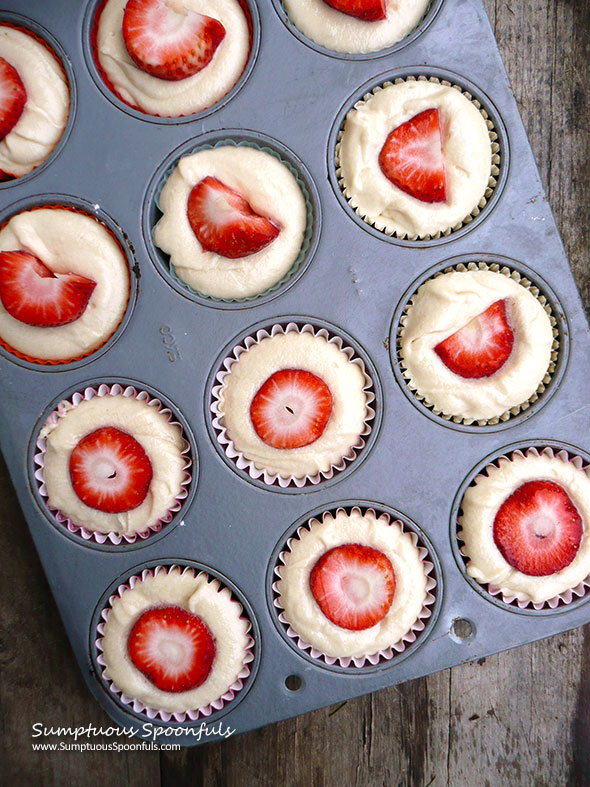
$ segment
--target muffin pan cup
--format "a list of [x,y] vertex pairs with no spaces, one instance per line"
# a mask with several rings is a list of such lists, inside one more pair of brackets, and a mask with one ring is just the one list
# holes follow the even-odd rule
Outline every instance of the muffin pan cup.
[[[0,445],[76,656],[91,691],[119,725],[136,728],[138,737],[153,738],[154,730],[172,730],[173,741],[189,745],[223,739],[227,727],[239,733],[589,623],[588,595],[552,610],[523,610],[489,599],[468,584],[457,561],[449,527],[456,496],[473,469],[490,456],[510,452],[511,446],[566,445],[570,455],[590,452],[587,370],[590,366],[590,332],[481,0],[445,0],[428,29],[396,54],[346,62],[312,50],[288,31],[269,0],[260,0],[261,38],[253,68],[239,92],[201,120],[159,121],[123,112],[97,86],[84,58],[83,25],[88,5],[30,0],[26,13],[55,37],[67,55],[78,91],[77,118],[61,151],[31,178],[2,186],[0,210],[43,194],[71,194],[102,210],[115,221],[133,253],[138,289],[135,307],[124,330],[107,350],[62,368],[25,365],[5,356],[0,358]],[[244,129],[276,139],[304,163],[318,191],[323,226],[313,260],[297,282],[271,300],[239,309],[209,308],[184,296],[166,282],[150,257],[142,223],[142,208],[155,168],[182,144],[221,129]],[[483,429],[475,433],[449,427],[428,417],[410,402],[393,375],[389,351],[391,323],[401,298],[421,275],[456,256],[498,255],[523,262],[548,286],[563,310],[570,357],[549,401],[499,431]],[[339,203],[328,176],[334,150],[329,138],[344,104],[366,84],[380,84],[398,69],[413,73],[418,62],[423,70],[452,72],[489,97],[505,127],[511,161],[501,193],[484,218],[437,242],[389,243],[352,219]],[[380,424],[367,457],[327,483],[281,494],[243,478],[229,467],[212,443],[207,385],[237,337],[254,334],[259,327],[290,322],[295,314],[311,324],[327,323],[353,338],[376,371]],[[269,607],[266,579],[278,541],[309,513],[346,504],[397,510],[425,534],[440,562],[437,618],[420,645],[368,672],[342,673],[308,661],[282,638]],[[33,449],[39,418],[66,392],[121,381],[168,398],[193,432],[200,466],[194,499],[176,524],[139,543],[107,550],[73,541],[45,515],[31,487]],[[188,722],[141,719],[104,686],[94,648],[97,609],[106,592],[147,567],[195,560],[233,583],[250,607],[258,668],[245,695],[207,717],[210,736],[190,734]],[[473,633],[462,640],[456,619],[468,619]],[[20,0],[6,0],[7,11],[22,11]]]

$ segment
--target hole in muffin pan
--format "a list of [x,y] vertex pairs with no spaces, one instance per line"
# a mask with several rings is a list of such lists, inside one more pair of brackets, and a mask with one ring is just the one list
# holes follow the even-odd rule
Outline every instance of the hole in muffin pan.
[[67,80],[69,91],[69,115],[63,132],[55,147],[46,159],[30,172],[22,176],[0,182],[0,190],[9,189],[13,186],[22,184],[29,181],[52,164],[66,144],[74,124],[77,106],[77,87],[71,63],[67,54],[59,42],[55,39],[53,35],[35,21],[21,15],[0,10],[0,24],[6,24],[31,34],[47,47],[58,62]]
[[[393,244],[410,248],[427,248],[440,245],[464,236],[489,216],[500,198],[508,177],[510,156],[508,134],[498,110],[488,96],[478,87],[464,77],[441,68],[423,66],[405,67],[376,76],[364,84],[347,99],[337,114],[329,134],[327,153],[327,163],[329,180],[337,200],[350,218],[361,228],[375,237]],[[390,83],[412,79],[439,82],[444,85],[456,87],[476,105],[486,120],[492,143],[492,175],[485,195],[486,201],[484,206],[474,208],[471,215],[465,218],[462,224],[455,229],[450,229],[438,237],[421,239],[400,238],[384,230],[378,229],[360,216],[352,206],[344,193],[337,163],[337,152],[340,135],[348,113],[358,102],[369,98],[372,93]]]
[[291,19],[285,7],[283,0],[270,0],[277,14],[289,32],[302,43],[311,49],[323,55],[338,59],[354,61],[364,61],[373,60],[396,54],[406,47],[415,42],[432,24],[442,7],[444,0],[430,0],[426,10],[422,18],[413,30],[408,33],[404,38],[392,45],[372,52],[362,53],[349,53],[337,51],[317,43],[300,30]]
[[472,577],[467,574],[468,557],[462,553],[463,542],[458,535],[460,528],[458,520],[462,512],[461,506],[466,490],[474,484],[476,477],[482,473],[486,466],[493,464],[497,466],[500,458],[511,454],[516,451],[524,453],[533,447],[539,454],[548,447],[555,455],[564,451],[570,460],[580,457],[584,467],[590,466],[590,453],[571,444],[559,441],[538,439],[512,443],[489,454],[471,470],[459,488],[453,502],[450,515],[450,541],[454,559],[461,574],[471,588],[487,601],[504,610],[522,615],[535,617],[557,615],[574,609],[587,602],[590,597],[590,589],[569,602],[560,598],[555,607],[548,607],[546,601],[538,610],[531,604],[521,607],[516,599],[509,602],[504,601],[500,592],[492,592],[487,584],[481,584]]
[[[49,523],[61,534],[77,544],[88,548],[106,552],[126,552],[150,545],[164,537],[183,521],[189,510],[196,493],[200,468],[196,442],[191,427],[179,408],[166,396],[151,386],[139,381],[126,378],[112,377],[91,379],[73,386],[54,398],[44,411],[36,423],[32,432],[27,451],[27,467],[30,487],[35,501],[45,520]],[[187,460],[185,471],[190,478],[182,486],[185,496],[179,498],[180,506],[173,514],[169,522],[161,520],[159,528],[154,527],[143,534],[138,533],[135,540],[127,541],[123,536],[119,543],[115,543],[105,534],[99,534],[99,539],[88,530],[84,536],[79,531],[84,530],[80,525],[73,523],[58,511],[49,507],[46,495],[41,493],[42,479],[42,465],[38,462],[44,451],[38,447],[39,434],[48,418],[63,400],[70,402],[75,394],[79,394],[83,397],[87,388],[97,390],[102,386],[111,389],[118,384],[124,392],[128,388],[133,388],[137,393],[144,392],[148,394],[149,401],[158,400],[164,409],[169,410],[171,414],[171,421],[180,424],[182,431],[182,436],[187,448],[183,453]]]
[[459,643],[464,643],[470,641],[475,637],[476,629],[473,623],[468,618],[455,618],[453,621],[449,630],[450,635],[453,640]]
[[113,333],[102,345],[76,359],[63,362],[57,361],[38,360],[12,349],[0,338],[0,355],[18,365],[33,371],[42,372],[62,372],[77,369],[97,359],[113,346],[130,322],[137,298],[139,283],[138,265],[126,234],[119,224],[98,205],[70,195],[54,194],[41,194],[26,198],[12,204],[0,213],[0,229],[2,229],[12,217],[22,212],[44,208],[61,207],[87,215],[101,223],[116,240],[127,260],[129,277],[129,298],[123,318]]
[[[444,593],[443,574],[440,561],[431,541],[417,524],[403,513],[387,505],[367,500],[345,500],[316,507],[301,517],[282,534],[274,548],[267,567],[266,578],[266,596],[270,616],[281,638],[297,655],[316,667],[341,674],[354,675],[364,675],[394,668],[399,663],[412,655],[421,645],[427,641],[438,619]],[[281,562],[281,555],[287,548],[287,542],[296,535],[301,528],[306,528],[309,520],[315,518],[319,520],[327,513],[334,515],[341,508],[348,514],[354,508],[359,508],[363,514],[370,510],[378,517],[383,514],[387,515],[391,522],[400,521],[404,531],[415,534],[418,546],[427,551],[424,561],[433,566],[426,574],[436,583],[427,593],[434,598],[430,603],[425,603],[423,609],[429,611],[431,615],[419,618],[423,624],[423,629],[411,630],[415,638],[404,643],[402,638],[402,650],[398,651],[394,647],[390,648],[392,656],[388,658],[380,654],[374,654],[378,659],[367,660],[362,666],[341,666],[336,658],[331,660],[335,663],[329,663],[328,658],[300,640],[287,622],[279,619],[282,609],[277,603],[279,594],[275,586],[279,576],[276,571]]]
[[[235,709],[248,693],[256,679],[261,659],[261,637],[259,624],[251,604],[239,588],[225,575],[209,566],[193,560],[166,558],[145,562],[126,570],[113,581],[99,599],[91,619],[89,633],[89,651],[91,663],[91,674],[102,692],[105,703],[116,710],[123,720],[118,723],[124,724],[125,718],[144,723],[149,720],[155,725],[164,727],[171,726],[186,728],[199,727],[204,721],[210,725]],[[122,701],[120,694],[113,691],[111,682],[103,676],[104,666],[98,661],[102,651],[97,645],[97,640],[102,636],[97,627],[104,622],[102,611],[110,607],[110,599],[118,594],[119,587],[127,585],[132,576],[140,576],[145,571],[152,571],[158,566],[169,567],[192,568],[196,573],[204,572],[230,590],[232,595],[243,607],[243,617],[250,622],[251,627],[248,633],[253,641],[250,651],[254,657],[248,662],[249,673],[243,680],[243,685],[235,694],[234,698],[224,704],[222,708],[215,710],[208,716],[200,715],[194,720],[178,721],[174,719],[166,720],[147,710],[135,710],[132,705]]]
[[[368,354],[347,332],[332,324],[312,317],[298,316],[283,316],[273,319],[268,319],[258,322],[239,334],[229,342],[218,356],[208,376],[204,398],[204,416],[209,436],[217,453],[224,464],[245,481],[261,489],[288,494],[309,493],[332,485],[349,476],[361,464],[371,451],[380,431],[383,411],[383,397],[381,383],[376,369]],[[365,375],[372,382],[364,389],[368,396],[366,426],[369,431],[363,434],[363,445],[356,450],[352,459],[343,458],[343,469],[332,468],[328,475],[318,472],[319,480],[313,482],[306,478],[299,484],[292,480],[287,483],[278,475],[271,483],[264,480],[264,472],[256,469],[250,461],[245,462],[244,457],[237,455],[231,442],[221,443],[220,439],[224,429],[214,424],[216,419],[214,407],[216,399],[214,389],[219,385],[218,374],[225,372],[224,360],[235,358],[232,352],[250,338],[255,342],[259,331],[270,333],[271,329],[278,326],[284,329],[293,324],[300,330],[309,325],[315,333],[323,330],[332,338],[341,338],[343,350],[349,348],[352,352],[352,359],[358,359],[363,363]],[[247,464],[247,468],[239,467],[241,462]]]
[[[199,304],[214,308],[230,310],[247,308],[261,305],[284,293],[302,277],[313,260],[319,241],[322,221],[319,195],[312,177],[304,164],[296,155],[280,142],[262,133],[240,129],[225,129],[221,131],[212,131],[187,141],[177,148],[163,161],[150,181],[144,198],[142,212],[142,230],[149,257],[164,280],[179,294]],[[307,223],[300,252],[290,271],[278,282],[262,293],[243,298],[225,299],[201,294],[179,279],[172,269],[169,256],[157,247],[153,235],[153,229],[162,215],[158,202],[161,191],[180,159],[204,149],[213,149],[222,145],[231,145],[237,147],[248,147],[272,154],[287,167],[296,178],[305,198],[307,206]]]
[[301,677],[295,674],[287,676],[284,682],[286,689],[290,692],[296,692],[300,689],[302,685],[302,681]]
[[198,112],[186,115],[168,117],[151,114],[125,102],[111,84],[99,63],[96,53],[96,29],[98,20],[107,0],[90,0],[85,13],[82,28],[82,47],[87,68],[97,87],[106,99],[120,110],[137,119],[156,124],[175,125],[183,124],[205,118],[223,107],[236,96],[248,79],[255,65],[260,44],[260,16],[256,3],[251,0],[238,0],[247,21],[250,34],[250,52],[243,71],[237,81],[226,94],[213,104]]
[[[411,284],[402,296],[394,312],[389,335],[389,353],[394,376],[406,398],[424,415],[437,424],[459,431],[484,434],[507,429],[522,423],[532,417],[546,405],[558,389],[568,364],[570,343],[570,333],[566,315],[556,295],[548,284],[535,272],[522,263],[500,255],[485,253],[473,253],[450,258],[429,268]],[[473,270],[477,268],[518,275],[525,284],[547,309],[553,323],[554,341],[551,366],[554,370],[545,377],[527,406],[515,406],[497,418],[484,422],[466,423],[461,417],[447,416],[435,411],[434,406],[428,404],[410,387],[409,380],[404,376],[403,363],[400,356],[400,339],[403,327],[401,321],[412,298],[424,283],[438,274],[458,270]]]

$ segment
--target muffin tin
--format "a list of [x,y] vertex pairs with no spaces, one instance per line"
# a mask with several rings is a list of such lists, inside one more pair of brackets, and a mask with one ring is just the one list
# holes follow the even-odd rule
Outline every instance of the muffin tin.
[[[158,120],[121,106],[102,85],[89,55],[90,22],[97,3],[72,5],[65,0],[27,3],[30,21],[9,12],[23,10],[18,0],[8,0],[0,18],[56,37],[72,87],[71,129],[49,161],[29,176],[0,186],[0,224],[17,210],[43,202],[77,204],[113,225],[129,256],[136,284],[124,326],[107,346],[80,361],[56,366],[33,364],[2,351],[0,389],[1,447],[78,662],[91,691],[116,722],[148,736],[148,717],[120,701],[103,680],[96,642],[102,608],[117,587],[146,568],[174,564],[202,567],[235,589],[252,621],[255,656],[250,675],[235,699],[207,718],[183,723],[152,719],[157,726],[179,728],[174,742],[197,744],[194,731],[203,721],[242,732],[582,625],[590,620],[588,595],[554,609],[519,609],[481,592],[466,575],[455,530],[461,492],[479,465],[517,448],[548,446],[587,458],[590,447],[586,373],[590,365],[590,336],[582,305],[550,211],[481,0],[437,0],[417,35],[388,52],[344,57],[307,46],[292,29],[277,0],[261,0],[253,12],[253,50],[241,85],[219,104],[196,117]],[[500,181],[482,215],[456,232],[431,241],[405,241],[387,237],[351,214],[341,200],[334,163],[336,138],[346,109],[373,87],[409,75],[431,75],[469,88],[492,116],[501,148]],[[302,164],[314,209],[313,255],[287,284],[266,297],[228,304],[193,297],[169,277],[164,259],[155,260],[150,234],[156,188],[175,151],[195,149],[209,140],[257,136]],[[506,263],[506,258],[532,278],[549,299],[558,326],[560,347],[552,384],[528,410],[498,426],[470,427],[443,420],[412,401],[399,372],[395,348],[397,322],[409,296],[424,278],[460,262]],[[321,483],[296,488],[265,484],[236,471],[217,442],[210,409],[211,388],[222,360],[239,340],[263,327],[289,323],[326,327],[366,359],[375,390],[377,415],[367,445],[345,471]],[[428,546],[437,576],[433,613],[414,645],[369,669],[340,669],[304,655],[286,641],[273,597],[274,565],[287,538],[312,515],[354,505],[394,513]],[[101,384],[119,384],[159,395],[180,419],[193,449],[192,491],[174,520],[152,537],[126,545],[82,539],[53,520],[35,488],[35,448],[40,424],[58,400]]]

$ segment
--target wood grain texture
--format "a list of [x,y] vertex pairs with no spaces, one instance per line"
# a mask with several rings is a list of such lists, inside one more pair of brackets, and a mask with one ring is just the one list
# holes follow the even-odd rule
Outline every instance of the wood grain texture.
[[[538,643],[354,700],[217,744],[171,753],[62,752],[39,754],[31,753],[30,725],[36,721],[55,726],[111,724],[83,684],[3,465],[0,471],[0,547],[3,563],[0,615],[0,731],[5,784],[35,783],[42,785],[140,785],[144,787],[193,785],[386,786],[410,787],[481,785],[517,787],[590,784],[590,626]],[[588,209],[590,202],[590,0],[486,0],[486,5],[547,192],[586,307],[590,305],[590,237]]]

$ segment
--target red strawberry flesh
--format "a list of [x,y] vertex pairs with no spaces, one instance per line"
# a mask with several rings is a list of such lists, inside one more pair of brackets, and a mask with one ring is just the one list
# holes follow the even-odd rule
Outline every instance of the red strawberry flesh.
[[152,477],[152,466],[149,458],[142,446],[133,436],[117,428],[109,426],[100,428],[87,435],[78,442],[71,453],[69,467],[72,486],[78,498],[87,506],[106,513],[121,513],[135,509],[143,502],[148,492]]
[[380,168],[385,176],[399,189],[421,201],[429,203],[445,202],[447,198],[446,187],[446,173],[442,145],[442,137],[438,109],[427,109],[412,118],[391,131],[382,147],[379,157]]
[[165,692],[177,693],[191,690],[203,684],[210,673],[216,651],[215,642],[211,632],[200,617],[177,606],[150,608],[142,613],[135,623],[128,637],[127,646],[129,656],[134,665],[157,688]]
[[78,319],[85,310],[96,284],[93,280],[74,273],[56,274],[34,255],[22,250],[0,252],[0,299],[6,310],[12,317],[29,325],[41,327],[53,327],[68,324]]
[[208,176],[194,186],[190,193],[187,205],[187,214],[189,222],[200,244],[205,251],[211,251],[230,259],[240,258],[254,254],[263,249],[277,237],[281,228],[272,220],[255,212],[244,197],[215,178]]
[[177,81],[193,76],[209,64],[225,35],[225,28],[219,21],[211,17],[188,10],[170,0],[128,0],[124,11],[122,31],[128,53],[138,67],[150,75],[164,80]]
[[494,541],[505,559],[512,567],[525,574],[532,576],[547,576],[560,571],[570,565],[578,551],[583,533],[583,524],[579,513],[565,489],[555,482],[547,480],[535,480],[526,482],[516,489],[501,505],[495,517],[493,528]]
[[387,16],[385,0],[324,0],[324,2],[336,10],[351,16],[353,16],[367,22],[384,20]]
[[508,359],[512,351],[514,343],[514,335],[507,318],[505,301],[500,299],[457,331],[435,346],[434,350],[444,363],[453,373],[468,379],[479,379],[491,376],[501,369]]
[[395,591],[395,574],[390,561],[384,553],[374,548],[355,543],[334,547],[323,554],[315,564],[310,574],[310,589],[323,614],[333,623],[342,628],[355,631],[371,628],[384,618],[391,606]]
[[0,56],[0,140],[2,140],[14,127],[22,115],[27,98],[26,90],[16,69],[3,58]]
[[308,445],[316,441],[323,433],[332,411],[333,401],[331,391],[323,380],[309,371],[298,369],[283,369],[272,374],[263,384],[253,398],[250,408],[250,415],[253,426],[260,439],[268,445],[278,449],[294,449]]

